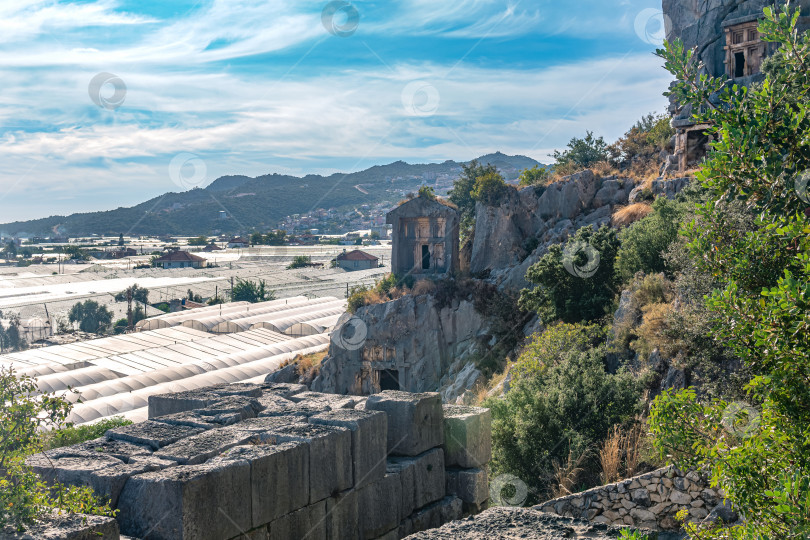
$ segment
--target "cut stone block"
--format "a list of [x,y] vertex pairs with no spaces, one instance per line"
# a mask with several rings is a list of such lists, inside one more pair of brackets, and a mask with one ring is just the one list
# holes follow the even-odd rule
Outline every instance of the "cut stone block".
[[380,479],[385,475],[386,467],[387,441],[387,416],[379,411],[361,411],[350,409],[339,409],[318,414],[309,418],[309,423],[342,427],[351,430],[352,440],[353,486],[358,488],[370,482]]
[[172,460],[164,459],[159,458],[153,455],[148,456],[135,456],[131,458],[128,463],[134,465],[147,465],[153,467],[153,470],[159,470],[179,465],[176,461]]
[[247,419],[234,426],[230,426],[229,429],[244,431],[260,434],[270,432],[284,426],[307,423],[306,417],[300,416],[291,416],[282,416],[262,417]]
[[204,432],[181,440],[166,446],[154,453],[157,458],[174,460],[180,464],[194,465],[203,463],[209,459],[220,454],[233,447],[247,443],[252,439],[257,439],[256,434],[246,431],[221,428]]
[[381,479],[365,486],[358,491],[358,505],[360,516],[359,522],[360,530],[360,540],[372,539],[383,535],[396,528],[401,520],[400,505],[394,503],[402,498],[402,488],[400,478],[393,474],[387,474]]
[[258,417],[292,416],[301,416],[306,418],[326,411],[331,410],[327,402],[312,402],[309,401],[298,403],[289,402],[289,405],[280,404],[270,407],[258,414]]
[[296,403],[307,402],[317,403],[322,402],[328,404],[328,407],[333,410],[338,409],[350,409],[354,407],[359,400],[357,397],[343,395],[313,392],[302,392],[291,396],[287,399]]
[[58,483],[75,486],[86,486],[92,488],[96,495],[109,503],[113,509],[117,507],[119,496],[127,480],[132,476],[159,469],[150,463],[130,464],[124,464],[121,460],[108,456],[101,455],[95,456],[79,456],[54,458],[36,454],[28,458],[26,462],[44,481],[51,485]]
[[251,528],[251,497],[250,464],[242,460],[175,467],[160,471],[143,474],[130,478],[120,496],[118,518],[123,534],[140,538],[145,537],[156,540],[218,540],[235,537]]
[[119,528],[115,518],[95,515],[75,514],[65,514],[61,515],[54,513],[44,515],[28,526],[26,532],[18,532],[11,527],[0,528],[0,538],[8,540],[119,540]]
[[204,388],[206,390],[221,396],[243,396],[257,398],[263,394],[263,385],[246,383],[225,383],[220,385],[216,385]]
[[357,538],[359,533],[359,518],[358,493],[356,489],[351,489],[334,496],[326,499],[326,535],[328,540],[340,540]]
[[367,410],[377,410],[385,412],[388,417],[388,430],[387,443],[389,455],[395,455],[416,456],[434,447],[441,446],[444,440],[443,416],[440,397],[439,393],[411,393],[399,391],[385,391],[369,397],[366,404]]
[[148,416],[150,419],[161,416],[203,408],[214,403],[222,398],[222,396],[202,389],[173,393],[162,394],[149,396],[148,401]]
[[441,499],[445,496],[445,480],[444,457],[442,449],[436,448],[423,453],[419,456],[411,458],[397,457],[388,459],[388,471],[398,472],[402,483],[402,512],[420,508]]
[[301,442],[288,442],[275,445],[267,444],[240,446],[231,449],[224,455],[211,461],[212,463],[239,460],[247,461],[250,465],[250,477],[252,508],[252,528],[264,525],[286,514],[304,507],[309,503],[309,446]]
[[256,399],[264,408],[263,410],[267,410],[269,409],[276,410],[291,406],[293,402],[276,394],[268,392],[266,392]]
[[207,430],[220,427],[223,425],[216,422],[214,417],[209,416],[205,416],[195,411],[186,411],[152,418],[153,421],[174,425],[188,426]]
[[449,495],[454,495],[458,497],[465,503],[477,506],[481,505],[488,499],[489,495],[488,475],[486,469],[447,469],[445,474],[446,480],[446,493]]
[[239,422],[245,419],[256,417],[264,408],[257,399],[243,396],[227,396],[206,407],[193,411],[203,416],[207,416],[212,418],[214,422],[223,425],[231,425]]
[[126,463],[130,461],[132,457],[139,456],[148,456],[152,454],[152,449],[148,445],[136,444],[121,440],[110,439],[102,437],[71,446],[70,448],[76,451],[82,452],[83,451],[98,455],[105,455],[114,457]]
[[307,387],[303,384],[287,383],[283,383],[265,382],[261,387],[265,393],[272,393],[284,398],[288,398],[293,395],[307,391]]
[[272,522],[268,526],[270,540],[290,540],[295,539],[318,540],[326,540],[326,501],[320,501],[284,516]]
[[309,424],[283,426],[269,434],[268,441],[277,444],[284,442],[304,442],[309,445],[310,475],[310,503],[315,502],[352,487],[353,478],[352,467],[351,440],[351,433],[347,428]]
[[446,462],[447,466],[455,466],[465,468],[484,468],[491,459],[491,414],[489,409],[454,405],[444,405],[444,445]]
[[410,516],[403,520],[399,527],[398,533],[400,538],[404,538],[412,534],[422,531],[439,527],[445,523],[459,519],[462,514],[462,501],[456,497],[452,496],[448,496],[439,501],[419,510]]
[[108,439],[125,441],[137,444],[147,445],[155,450],[178,441],[181,439],[198,434],[204,431],[204,429],[187,426],[173,425],[147,420],[147,421],[119,427],[109,430],[105,434]]

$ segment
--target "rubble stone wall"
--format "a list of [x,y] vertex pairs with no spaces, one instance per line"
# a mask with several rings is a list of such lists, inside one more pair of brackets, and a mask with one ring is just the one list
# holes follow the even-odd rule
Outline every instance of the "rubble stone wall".
[[116,518],[121,534],[137,538],[195,540],[239,538],[262,539],[398,539],[486,508],[488,497],[487,465],[491,457],[490,416],[487,409],[442,405],[439,394],[390,391],[366,397],[311,393],[303,385],[267,383],[222,385],[149,398],[150,420],[110,430],[102,438],[30,457],[28,463],[47,481],[90,486],[119,510]]
[[667,467],[621,481],[545,502],[534,507],[538,510],[567,517],[581,518],[596,523],[621,526],[626,525],[656,530],[678,530],[681,524],[674,518],[677,511],[686,508],[692,521],[702,521],[718,505],[722,503],[722,495],[710,487],[706,478],[694,471],[686,473],[673,467]]

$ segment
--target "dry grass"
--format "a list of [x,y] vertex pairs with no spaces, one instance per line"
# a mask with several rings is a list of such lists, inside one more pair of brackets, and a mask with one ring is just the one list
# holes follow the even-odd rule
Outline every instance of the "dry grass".
[[313,353],[306,355],[299,354],[292,359],[283,362],[279,367],[280,369],[292,364],[296,365],[297,367],[296,371],[301,378],[305,380],[313,380],[319,373],[322,361],[328,352],[326,350],[321,352]]
[[637,473],[641,459],[643,440],[643,425],[637,422],[625,430],[619,425],[615,425],[599,452],[599,460],[602,471],[600,477],[603,484],[612,483],[622,479],[632,477]]
[[617,227],[625,227],[649,215],[653,210],[649,204],[643,203],[634,203],[620,208],[613,213],[612,220],[613,225]]
[[673,351],[671,340],[666,334],[668,327],[669,318],[673,310],[673,306],[668,303],[652,303],[641,308],[643,314],[641,323],[636,330],[638,338],[630,344],[631,347],[645,357],[649,356],[653,349],[658,348],[661,353],[664,357],[669,357]]
[[420,295],[431,294],[435,292],[437,288],[436,283],[431,280],[427,279],[423,279],[416,282],[411,290],[412,294],[416,295]]
[[572,494],[576,491],[576,485],[580,475],[583,471],[583,465],[587,458],[590,452],[586,450],[578,456],[574,456],[573,450],[570,450],[566,463],[562,464],[556,460],[553,463],[552,484],[552,498],[557,498]]

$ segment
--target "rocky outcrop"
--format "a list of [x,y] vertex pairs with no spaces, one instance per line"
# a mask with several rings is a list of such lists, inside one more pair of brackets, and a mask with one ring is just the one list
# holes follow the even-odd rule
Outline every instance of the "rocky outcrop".
[[400,389],[416,392],[436,390],[453,362],[469,355],[476,350],[478,337],[487,327],[483,316],[476,311],[472,301],[454,301],[448,306],[438,306],[433,295],[411,295],[390,302],[362,307],[354,316],[365,338],[355,346],[341,346],[333,340],[328,356],[323,361],[319,375],[312,383],[313,390],[332,393],[364,395],[379,392],[387,383],[395,382]]
[[571,539],[614,540],[619,537],[620,529],[552,515],[528,508],[502,506],[492,508],[472,518],[451,522],[439,528],[418,533],[408,537],[408,540],[485,540],[515,538],[530,540]]

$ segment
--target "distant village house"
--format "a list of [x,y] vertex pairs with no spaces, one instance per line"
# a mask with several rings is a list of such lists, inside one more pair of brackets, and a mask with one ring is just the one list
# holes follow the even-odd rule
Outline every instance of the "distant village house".
[[359,250],[354,250],[349,252],[344,252],[338,255],[336,259],[338,267],[348,271],[363,270],[377,268],[379,265],[379,258]]
[[159,266],[164,269],[185,268],[198,268],[205,267],[207,263],[206,259],[188,252],[179,250],[169,252],[162,256],[154,260],[155,266]]

